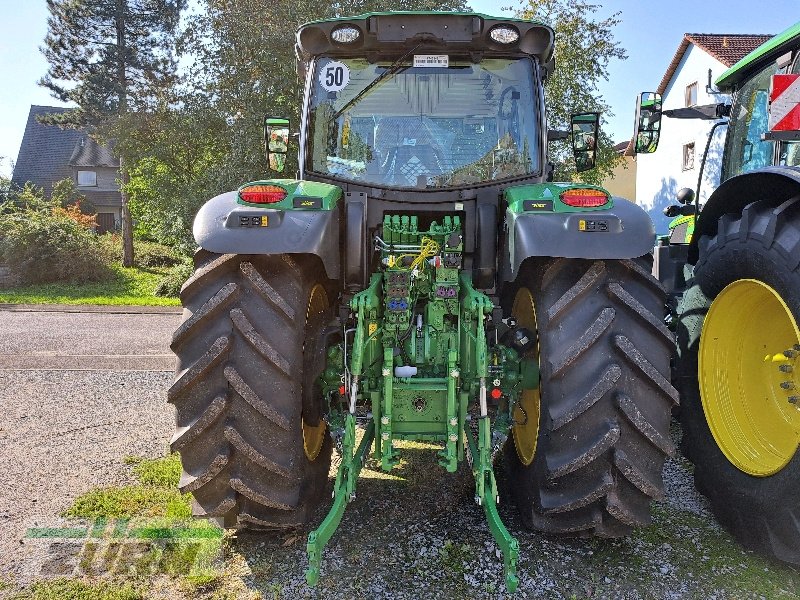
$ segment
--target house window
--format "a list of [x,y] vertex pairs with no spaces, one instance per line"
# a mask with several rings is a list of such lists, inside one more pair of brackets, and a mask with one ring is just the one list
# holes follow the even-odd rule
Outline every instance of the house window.
[[687,85],[685,92],[685,106],[689,107],[697,105],[697,82]]
[[78,186],[97,186],[97,175],[95,171],[83,171],[79,170],[77,173],[77,182]]
[[682,167],[684,171],[693,169],[695,160],[695,146],[694,142],[692,142],[687,144],[683,145],[683,167]]

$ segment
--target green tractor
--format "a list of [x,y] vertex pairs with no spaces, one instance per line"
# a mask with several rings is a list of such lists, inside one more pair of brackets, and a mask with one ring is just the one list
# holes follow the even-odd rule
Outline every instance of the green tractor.
[[716,121],[714,127],[727,126],[720,184],[700,210],[699,195],[688,189],[679,191],[679,203],[665,208],[666,215],[676,217],[671,235],[655,249],[655,271],[671,296],[678,299],[675,319],[678,347],[674,379],[682,398],[683,453],[694,463],[695,486],[709,498],[718,520],[744,545],[792,564],[800,565],[800,352],[800,106],[800,22],[743,58],[716,81],[719,90],[733,94],[733,103],[663,110],[660,97],[649,92],[640,96],[636,145],[638,152],[652,152],[659,141],[661,115],[674,118],[702,118]]
[[[340,456],[329,514],[308,538],[308,583],[319,580],[322,552],[356,495],[359,472],[367,460],[387,472],[397,464],[404,440],[422,440],[438,446],[438,464],[452,474],[466,458],[475,480],[475,498],[504,557],[507,589],[515,589],[518,545],[499,517],[494,461],[504,457],[509,488],[525,526],[546,532],[614,537],[649,522],[651,501],[663,496],[662,466],[673,447],[669,434],[670,413],[679,396],[668,380],[674,338],[662,321],[665,292],[649,270],[655,230],[644,210],[593,185],[552,182],[547,140],[570,138],[579,171],[594,167],[599,113],[574,114],[570,132],[547,131],[542,87],[553,71],[554,32],[547,24],[468,13],[374,13],[306,24],[298,30],[296,50],[305,92],[299,135],[297,178],[256,181],[206,202],[195,219],[196,271],[181,290],[185,318],[172,339],[179,367],[168,397],[177,410],[177,430],[171,444],[183,460],[182,490],[193,494],[195,515],[218,518],[228,527],[282,529],[306,526],[325,499],[333,447]],[[264,121],[269,167],[284,170],[291,133],[288,120],[271,116]]]

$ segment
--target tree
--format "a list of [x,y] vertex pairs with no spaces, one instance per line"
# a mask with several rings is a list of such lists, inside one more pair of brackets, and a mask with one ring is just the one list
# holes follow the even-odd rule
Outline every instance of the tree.
[[[47,121],[68,126],[92,126],[93,134],[107,141],[120,133],[117,127],[127,115],[135,115],[151,109],[161,97],[172,89],[176,75],[176,64],[173,56],[174,38],[181,12],[187,0],[48,0],[48,31],[42,51],[50,65],[47,74],[38,83],[50,90],[57,99],[78,104],[77,110],[51,116]],[[124,188],[127,178],[127,166],[124,153],[120,153],[120,168],[123,183],[122,202],[123,266],[133,266],[132,224]]]
[[[602,6],[586,0],[528,0],[519,12],[520,17],[549,23],[556,32],[555,53],[555,73],[550,76],[546,86],[546,102],[548,125],[550,129],[564,130],[569,128],[569,114],[590,111],[600,111],[608,116],[613,114],[599,92],[598,83],[602,80],[608,80],[608,65],[612,59],[623,60],[627,58],[624,48],[614,39],[613,28],[620,23],[620,12],[615,13],[606,19],[597,19],[595,15]],[[613,141],[601,128],[597,157],[596,169],[576,175],[583,181],[598,184],[611,174],[614,168],[623,159],[613,150]],[[555,163],[554,179],[559,180],[570,180],[576,177],[574,162],[571,157],[571,150],[568,141],[550,143],[551,160]]]
[[[4,202],[8,200],[10,195],[11,189],[11,178],[4,175],[0,174],[0,206]],[[0,166],[5,161],[5,157],[0,156]]]
[[65,178],[54,183],[52,187],[51,200],[54,205],[62,208],[66,208],[71,205],[78,207],[83,214],[88,215],[92,215],[96,214],[96,209],[92,203],[87,200],[85,196],[78,191],[75,182],[72,178]]
[[[272,0],[205,0],[205,11],[193,19],[186,36],[187,49],[197,55],[196,68],[191,77],[214,102],[218,112],[228,120],[225,133],[227,147],[218,177],[230,188],[235,188],[243,182],[263,177],[266,167],[263,146],[263,117],[268,114],[289,117],[294,127],[299,127],[299,114],[303,86],[296,76],[295,33],[300,25],[309,21],[385,10],[387,4],[371,0],[344,0],[328,4],[310,0],[295,0],[291,2],[276,2]],[[398,0],[392,4],[392,10],[467,10],[465,0]],[[291,177],[293,165],[288,164],[286,173]]]
[[130,179],[124,190],[129,194],[132,216],[137,220],[136,231],[141,236],[155,238],[188,254],[192,253],[195,247],[191,234],[192,221],[198,209],[209,198],[228,189],[220,182],[219,167],[225,160],[225,133],[227,126],[225,120],[204,97],[186,92],[180,107],[165,106],[147,115],[146,119],[138,119],[135,127],[124,136],[126,151],[131,158]]

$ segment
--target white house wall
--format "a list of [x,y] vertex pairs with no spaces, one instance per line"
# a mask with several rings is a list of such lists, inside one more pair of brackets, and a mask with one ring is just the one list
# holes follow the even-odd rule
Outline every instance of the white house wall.
[[[663,209],[670,204],[675,204],[678,190],[687,187],[696,191],[700,166],[708,134],[714,122],[692,119],[675,119],[664,117],[661,126],[661,136],[657,151],[652,154],[641,154],[637,156],[636,188],[636,200],[648,213],[654,222],[657,233],[666,233],[671,219],[663,215]],[[721,94],[711,95],[705,90],[708,79],[708,69],[712,70],[712,82],[727,69],[723,64],[693,44],[689,45],[663,96],[662,105],[665,110],[685,107],[685,92],[688,85],[697,82],[697,105],[729,101],[729,96]],[[717,127],[709,152],[700,192],[700,202],[704,201],[718,185],[726,126]],[[683,171],[683,146],[691,142],[695,144],[694,168]]]

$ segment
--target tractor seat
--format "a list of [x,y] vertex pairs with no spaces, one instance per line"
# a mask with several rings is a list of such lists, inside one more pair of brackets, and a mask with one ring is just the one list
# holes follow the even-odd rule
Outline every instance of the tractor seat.
[[403,145],[390,148],[386,154],[381,170],[385,175],[388,184],[406,187],[420,187],[420,178],[424,178],[421,188],[425,186],[428,177],[440,175],[443,171],[442,163],[434,147],[427,145]]
[[380,157],[380,171],[384,176],[385,183],[405,187],[424,187],[428,177],[437,176],[444,172],[444,164],[439,154],[434,137],[427,126],[417,117],[385,117],[377,125],[375,131],[375,147]]

